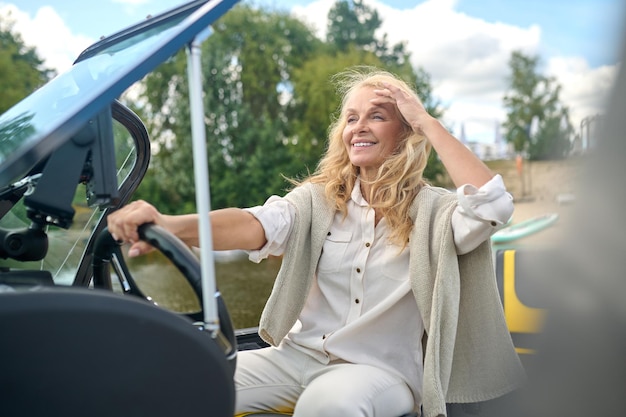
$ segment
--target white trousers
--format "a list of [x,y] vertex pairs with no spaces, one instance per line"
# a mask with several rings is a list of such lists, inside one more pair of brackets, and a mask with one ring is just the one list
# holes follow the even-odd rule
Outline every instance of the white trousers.
[[413,410],[415,405],[413,396],[409,388],[402,379],[388,372],[372,366],[342,362],[326,364],[321,363],[310,356],[283,343],[278,349],[273,347],[239,352],[235,377],[236,399],[236,413],[267,411],[282,412],[293,412],[295,417],[398,417]]

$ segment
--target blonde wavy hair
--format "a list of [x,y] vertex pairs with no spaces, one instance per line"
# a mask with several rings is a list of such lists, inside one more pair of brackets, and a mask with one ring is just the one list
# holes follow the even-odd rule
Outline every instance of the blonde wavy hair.
[[[432,147],[423,135],[416,133],[396,108],[398,114],[404,128],[396,150],[381,165],[375,178],[371,183],[369,196],[365,196],[371,207],[378,210],[386,219],[391,229],[391,241],[402,247],[406,247],[413,224],[409,214],[410,205],[425,182],[422,176]],[[322,157],[315,172],[302,182],[320,183],[325,185],[325,194],[330,201],[334,201],[337,210],[347,216],[347,205],[359,173],[359,168],[352,164],[342,139],[342,135],[347,122],[344,112],[346,103],[354,92],[364,87],[384,88],[384,83],[394,85],[419,99],[415,91],[407,83],[391,73],[370,67],[354,67],[333,76],[333,80],[341,97],[341,105],[338,117],[330,125],[326,151]]]

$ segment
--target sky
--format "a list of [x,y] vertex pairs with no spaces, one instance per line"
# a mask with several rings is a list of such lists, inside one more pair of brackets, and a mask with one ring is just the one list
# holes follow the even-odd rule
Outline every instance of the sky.
[[[379,32],[387,34],[390,44],[406,40],[414,66],[421,67],[430,74],[433,94],[445,109],[443,121],[457,137],[464,130],[466,140],[493,144],[498,127],[505,119],[506,113],[501,100],[507,91],[509,72],[508,61],[512,51],[517,50],[539,57],[541,74],[555,77],[561,88],[561,100],[570,110],[572,124],[577,128],[583,118],[603,113],[621,61],[619,53],[623,36],[626,1],[620,0],[365,0],[366,4],[376,9],[383,22]],[[9,16],[15,22],[14,30],[20,34],[27,45],[35,47],[47,66],[62,71],[69,67],[82,50],[103,36],[107,36],[142,20],[147,16],[163,12],[183,3],[179,0],[92,0],[78,7],[76,0],[0,0],[0,16]],[[254,4],[289,11],[315,28],[318,36],[324,38],[327,12],[336,0],[252,0]]]

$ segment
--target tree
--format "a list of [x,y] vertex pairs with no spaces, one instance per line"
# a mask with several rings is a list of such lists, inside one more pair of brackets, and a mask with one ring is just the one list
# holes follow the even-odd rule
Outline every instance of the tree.
[[[248,206],[262,203],[268,195],[282,193],[287,184],[281,175],[292,176],[292,162],[285,145],[287,117],[285,111],[290,94],[290,75],[320,44],[311,30],[300,21],[282,12],[270,12],[239,4],[213,26],[214,33],[202,46],[204,82],[204,99],[208,154],[211,177],[212,205],[216,208],[227,206]],[[194,195],[187,78],[185,71],[185,54],[178,54],[173,61],[160,67],[146,78],[143,97],[146,101],[142,114],[156,121],[153,131],[158,147],[146,186],[142,186],[138,195],[150,199],[148,194],[167,189],[167,197],[162,201],[164,209],[174,213],[190,210]]]
[[14,32],[14,23],[9,16],[0,16],[0,92],[0,114],[7,110],[23,98],[45,83],[54,76],[54,71],[44,67],[44,62],[38,55],[35,48],[26,46],[19,34]]
[[372,9],[364,4],[362,0],[338,0],[330,10],[328,14],[327,35],[327,42],[340,51],[346,52],[351,44],[359,45],[369,52],[375,52],[378,44],[375,39],[374,33],[380,26],[382,22],[379,17],[377,11]]
[[552,77],[543,76],[537,72],[538,56],[525,56],[522,52],[514,51],[511,56],[509,63],[512,74],[510,80],[510,91],[503,99],[504,105],[507,110],[507,118],[503,125],[507,142],[512,143],[516,152],[526,154],[530,160],[553,159],[560,159],[567,156],[571,148],[570,138],[573,132],[573,128],[569,120],[569,109],[560,102],[559,96],[561,88]]
[[386,32],[381,38],[376,38],[375,34],[380,27],[382,23],[377,11],[364,4],[362,0],[338,0],[329,11],[328,16],[326,43],[333,49],[342,52],[346,52],[353,46],[373,54],[380,59],[383,65],[396,71],[405,71],[411,68],[409,60],[410,53],[406,51],[406,42],[401,42],[392,46],[388,46],[388,40]]

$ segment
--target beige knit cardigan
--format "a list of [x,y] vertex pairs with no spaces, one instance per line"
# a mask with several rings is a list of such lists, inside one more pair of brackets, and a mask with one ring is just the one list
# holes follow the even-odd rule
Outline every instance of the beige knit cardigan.
[[[411,206],[410,215],[414,222],[409,244],[410,254],[409,266],[412,289],[426,329],[424,358],[423,415],[429,417],[446,415],[445,403],[462,403],[486,401],[505,394],[519,387],[524,380],[524,372],[511,340],[504,318],[496,282],[489,240],[468,254],[457,257],[451,227],[451,217],[458,200],[455,194],[443,189],[427,186],[422,189]],[[322,186],[308,183],[289,192],[285,198],[296,207],[296,219],[274,287],[261,316],[259,334],[268,343],[277,346],[295,323],[303,307],[310,288],[325,239],[334,217],[334,208],[327,203]]]

